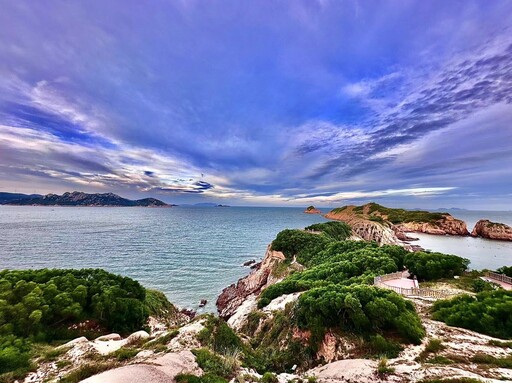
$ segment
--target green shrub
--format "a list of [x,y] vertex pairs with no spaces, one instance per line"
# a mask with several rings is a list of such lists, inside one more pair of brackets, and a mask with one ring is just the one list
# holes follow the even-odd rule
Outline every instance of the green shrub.
[[389,367],[388,364],[388,359],[386,358],[381,358],[378,365],[377,371],[379,375],[385,375],[390,374],[394,372],[394,368]]
[[35,336],[48,339],[58,337],[60,328],[67,328],[73,323],[86,319],[95,320],[110,331],[126,333],[140,329],[144,324],[148,316],[143,303],[145,299],[145,289],[137,282],[132,279],[112,274],[100,269],[63,270],[51,269],[39,270],[8,270],[0,271],[0,329],[0,334],[12,334],[22,337]]
[[21,369],[28,369],[30,366],[30,343],[24,339],[18,338],[12,335],[7,335],[9,336],[0,337],[0,374]]
[[243,348],[242,342],[236,333],[229,327],[225,321],[217,317],[209,316],[209,317],[204,325],[205,328],[198,334],[198,339],[203,346],[211,347],[215,352],[223,354],[231,353],[235,350],[239,350]]
[[484,354],[476,354],[471,358],[471,362],[481,364],[486,364],[494,366],[494,367],[512,369],[512,356],[508,356],[500,358],[497,358],[490,355]]
[[475,297],[467,295],[463,295],[447,300],[437,300],[433,306],[433,319],[442,321],[451,326],[462,327],[485,334],[501,338],[508,339],[512,338],[512,291],[500,290],[478,293]]
[[206,373],[222,377],[228,379],[232,378],[234,374],[235,370],[234,368],[235,366],[224,358],[212,352],[205,348],[197,349],[192,351],[196,357],[196,361],[201,369]]
[[81,366],[77,369],[72,371],[68,374],[60,379],[58,383],[77,383],[88,378],[92,376],[113,368],[118,365],[114,363],[101,363],[95,364],[89,363],[91,364],[86,364]]
[[177,383],[227,383],[227,380],[221,377],[210,374],[204,374],[201,376],[197,376],[189,374],[178,374],[175,379]]
[[121,348],[112,353],[111,356],[115,357],[118,361],[124,361],[130,359],[134,357],[138,354],[140,350],[132,348],[122,347]]
[[493,284],[485,281],[481,279],[476,279],[472,281],[472,285],[471,286],[473,291],[477,293],[479,292],[486,291],[490,291],[495,289]]
[[287,259],[292,260],[295,255],[297,260],[300,264],[306,264],[309,259],[317,252],[333,240],[325,235],[319,235],[311,233],[308,233],[302,230],[292,230],[288,229],[280,232],[276,237],[272,243],[272,249],[274,250],[283,252]]
[[48,351],[44,353],[41,359],[41,361],[47,362],[56,360],[61,356],[68,352],[70,348],[63,347],[59,347]]
[[467,268],[470,261],[467,259],[456,256],[434,252],[427,253],[425,252],[414,252],[406,255],[404,259],[404,264],[412,275],[414,275],[420,280],[433,280],[443,278],[452,278],[456,275],[461,275]]
[[394,358],[398,357],[398,354],[404,349],[401,345],[396,342],[389,340],[385,339],[382,335],[378,334],[374,336],[371,336],[368,345],[372,354],[380,356],[385,356],[389,358]]
[[489,345],[494,346],[506,348],[512,348],[512,341],[506,341],[490,340],[488,343]]
[[277,383],[279,382],[277,376],[273,373],[269,372],[265,372],[261,378],[260,381],[262,383]]
[[347,239],[351,234],[351,227],[347,224],[343,222],[338,222],[333,221],[329,222],[321,223],[311,225],[305,228],[306,230],[310,230],[323,233],[332,239],[337,241],[341,241]]
[[400,296],[392,291],[364,285],[348,286],[333,285],[333,286],[317,288],[308,291],[301,295],[298,302],[296,314],[299,327],[311,330],[314,349],[322,339],[327,328],[338,328],[345,331],[362,334],[371,334],[377,332],[393,330],[398,332],[406,341],[419,344],[425,333],[420,320],[410,302],[406,301]]
[[435,338],[431,338],[433,339],[430,339],[424,350],[427,353],[436,353],[444,349],[445,347],[440,339]]
[[498,273],[503,274],[509,277],[512,277],[512,266],[504,266],[496,270],[497,272]]
[[447,365],[455,363],[450,359],[441,355],[437,355],[433,357],[426,360],[425,363],[434,364],[436,364]]
[[164,293],[156,290],[150,289],[146,289],[146,294],[144,302],[144,305],[148,314],[154,317],[171,317],[177,315],[178,310],[167,298]]

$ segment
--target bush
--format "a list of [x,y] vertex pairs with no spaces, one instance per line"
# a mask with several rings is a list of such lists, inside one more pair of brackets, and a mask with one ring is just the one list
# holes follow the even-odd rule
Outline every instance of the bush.
[[387,358],[381,358],[378,365],[377,371],[379,375],[386,375],[394,372],[394,368],[389,367]]
[[385,339],[382,335],[378,334],[374,336],[371,336],[368,345],[372,354],[380,356],[384,356],[390,358],[394,358],[398,357],[398,354],[404,349],[401,345],[396,342]]
[[298,324],[300,328],[312,330],[312,345],[315,349],[322,339],[327,328],[335,328],[359,334],[369,334],[387,331],[397,331],[405,340],[419,345],[425,332],[412,304],[391,290],[380,289],[372,286],[357,285],[353,286],[344,286],[335,285],[327,287],[323,287],[310,290],[301,295],[298,302],[296,313]]
[[56,328],[67,328],[71,324],[86,319],[96,320],[110,331],[126,333],[140,329],[147,319],[148,315],[143,303],[145,298],[145,289],[137,282],[132,279],[112,274],[99,269],[65,270],[41,269],[43,270],[5,270],[0,272],[0,334],[12,334],[22,337],[35,336],[50,339],[60,335]]
[[234,374],[236,366],[228,360],[218,355],[211,352],[207,349],[203,348],[192,351],[196,357],[196,361],[201,369],[206,373],[222,377],[228,379],[232,378]]
[[279,381],[277,377],[274,373],[269,372],[265,372],[261,378],[260,381],[262,383],[278,383]]
[[59,379],[59,383],[77,383],[88,378],[92,376],[113,368],[117,366],[116,364],[112,363],[103,363],[95,364],[89,363],[91,364],[86,364],[81,366],[77,369],[71,372],[67,375]]
[[402,262],[402,257],[406,251],[398,249],[394,246],[378,247],[371,243],[361,245],[354,241],[346,241],[342,242],[334,242],[310,260],[314,265],[305,271],[294,273],[281,282],[270,286],[261,293],[258,305],[259,309],[265,306],[272,300],[282,295],[311,289],[317,287],[323,287],[333,284],[351,285],[356,284],[371,284],[375,276],[397,271]]
[[433,319],[442,321],[451,326],[461,327],[499,338],[508,339],[512,338],[512,291],[498,290],[494,291],[477,293],[475,297],[467,295],[458,296],[448,300],[438,300],[433,306]]
[[477,293],[479,292],[486,291],[490,291],[495,289],[493,284],[485,281],[481,279],[475,279],[474,281],[473,279],[471,286],[473,291]]
[[443,278],[452,278],[456,275],[461,275],[467,269],[470,260],[453,255],[449,255],[435,252],[430,253],[422,252],[414,252],[406,255],[404,259],[404,264],[408,269],[411,274],[416,276],[420,280],[433,280]]
[[30,343],[24,339],[18,338],[12,335],[11,335],[0,338],[0,374],[20,369],[26,369],[30,367]]
[[347,239],[351,234],[351,227],[347,224],[343,222],[338,222],[332,221],[330,222],[320,223],[311,225],[305,228],[306,230],[310,230],[324,233],[326,235],[332,239],[337,241],[341,241]]
[[227,354],[243,348],[243,343],[235,332],[229,327],[225,321],[217,317],[210,316],[204,325],[206,327],[198,334],[198,338],[202,345],[205,346],[211,347],[216,353]]
[[486,364],[491,365],[495,367],[502,368],[512,369],[512,356],[508,356],[500,358],[497,358],[490,355],[484,354],[476,354],[471,358],[471,362],[481,364]]
[[512,277],[512,266],[504,266],[496,270],[497,272],[498,273],[503,274],[509,277]]
[[227,383],[227,380],[221,377],[210,374],[203,374],[203,375],[198,377],[198,376],[187,374],[178,374],[175,379],[177,383]]
[[154,317],[170,317],[175,316],[178,312],[177,308],[168,300],[164,293],[156,290],[150,289],[146,289],[146,294],[144,304],[148,314]]

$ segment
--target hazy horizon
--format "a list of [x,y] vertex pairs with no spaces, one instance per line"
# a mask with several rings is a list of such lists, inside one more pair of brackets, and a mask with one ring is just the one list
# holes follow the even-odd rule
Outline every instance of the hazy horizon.
[[264,1],[249,3],[230,1],[156,1],[145,3],[133,1],[41,2],[0,0],[0,189],[9,192],[48,194],[77,190],[92,193],[112,192],[131,199],[154,197],[175,205],[208,202],[240,206],[317,206],[326,208],[374,201],[386,206],[423,209],[454,208],[509,212],[512,191],[512,115],[512,1],[366,1]]

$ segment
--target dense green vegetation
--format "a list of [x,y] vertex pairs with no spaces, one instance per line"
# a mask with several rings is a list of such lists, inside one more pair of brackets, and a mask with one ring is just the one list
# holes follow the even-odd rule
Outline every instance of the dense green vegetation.
[[425,333],[420,320],[416,314],[413,305],[392,291],[364,285],[346,286],[335,285],[310,290],[300,297],[297,308],[297,318],[299,327],[306,328],[312,331],[312,336],[317,338],[314,343],[321,341],[327,328],[337,328],[344,331],[362,334],[381,332],[388,330],[395,331],[405,340],[416,344],[420,343]]
[[[292,273],[281,282],[270,286],[261,293],[258,305],[260,309],[281,295],[300,291],[304,291],[292,311],[284,317],[275,319],[281,326],[274,323],[255,340],[258,349],[265,349],[264,345],[269,333],[274,332],[276,337],[285,337],[290,328],[294,326],[311,332],[309,345],[294,344],[295,350],[290,353],[290,346],[282,352],[290,354],[282,368],[294,361],[294,355],[299,355],[303,362],[313,358],[327,330],[332,329],[347,334],[357,334],[365,339],[370,353],[394,356],[402,349],[396,340],[407,342],[419,343],[425,333],[420,321],[412,305],[397,294],[391,291],[370,286],[375,276],[395,272],[403,269],[405,260],[409,253],[400,246],[380,246],[373,242],[344,240],[351,234],[346,225],[338,222],[331,222],[327,224],[315,225],[307,229],[323,232],[321,235],[295,230],[286,230],[278,234],[272,245],[273,249],[282,251],[289,260],[294,257],[307,268],[303,271]],[[261,319],[255,315],[254,321],[250,317],[245,331],[254,332]],[[393,334],[394,340],[388,340],[379,334]],[[436,254],[430,259],[434,261],[438,255],[441,263],[444,257]],[[292,344],[291,339],[285,339],[288,345]]]
[[305,230],[309,230],[317,232],[321,232],[329,237],[334,240],[341,241],[347,239],[351,234],[351,227],[345,223],[341,222],[336,222],[332,221],[330,222],[320,223],[311,225],[305,228]]
[[96,336],[105,331],[126,333],[141,329],[147,320],[149,313],[156,314],[176,310],[162,294],[154,291],[147,292],[136,280],[112,274],[99,269],[65,270],[42,269],[36,270],[0,271],[0,373],[11,371],[26,371],[30,366],[32,342],[48,342],[60,339],[68,339],[80,335]]
[[132,279],[112,274],[100,269],[62,270],[41,269],[43,270],[0,271],[0,334],[12,334],[23,337],[33,336],[39,339],[53,338],[62,334],[70,323],[91,318],[111,331],[127,332],[139,329],[145,322],[148,315],[144,305],[146,291],[140,284]]
[[512,266],[504,266],[498,269],[497,270],[498,273],[503,274],[507,276],[512,277]]
[[283,282],[269,286],[260,296],[259,307],[263,307],[273,299],[281,295],[306,290],[317,287],[326,287],[330,285],[372,284],[375,276],[394,272],[402,268],[404,255],[408,252],[399,246],[384,246],[379,248],[377,244],[360,241],[344,241],[342,242],[334,242],[326,246],[325,249],[311,256],[308,263],[313,266],[303,272],[295,273],[286,278]]
[[425,222],[434,223],[439,220],[444,218],[445,213],[433,213],[426,211],[411,211],[403,209],[388,208],[376,203],[369,203],[369,214],[376,212],[387,216],[387,220],[394,224],[397,224],[405,222]]
[[449,300],[440,300],[435,303],[433,307],[433,318],[444,322],[449,325],[465,328],[485,334],[501,338],[508,339],[512,339],[512,291],[500,290],[480,292],[474,296],[464,295],[458,296]]
[[421,252],[417,252],[413,253],[408,253],[404,259],[404,264],[412,275],[415,275],[420,281],[429,280],[433,280],[443,278],[452,278],[456,275],[461,275],[467,268],[470,262],[469,260],[457,256],[433,252],[429,253]]
[[[367,213],[370,217],[369,218],[376,221],[383,222],[377,217],[382,216],[386,216],[388,221],[394,224],[398,224],[408,222],[427,222],[435,225],[437,221],[443,219],[447,213],[434,212],[436,213],[425,211],[411,211],[403,209],[393,208],[389,208],[373,202],[368,204],[354,207],[353,211],[357,214],[362,215],[364,211],[367,206]],[[332,214],[340,213],[347,209],[348,205],[343,207],[336,208],[331,211]]]

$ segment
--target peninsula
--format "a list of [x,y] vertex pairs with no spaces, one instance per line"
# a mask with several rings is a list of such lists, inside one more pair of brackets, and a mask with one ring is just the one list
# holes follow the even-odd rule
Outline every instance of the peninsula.
[[169,207],[174,206],[154,198],[147,198],[136,200],[129,200],[113,193],[99,193],[91,194],[75,191],[73,192],[67,192],[61,195],[49,194],[42,196],[26,196],[15,199],[0,200],[0,204],[22,206],[71,206],[94,207]]

